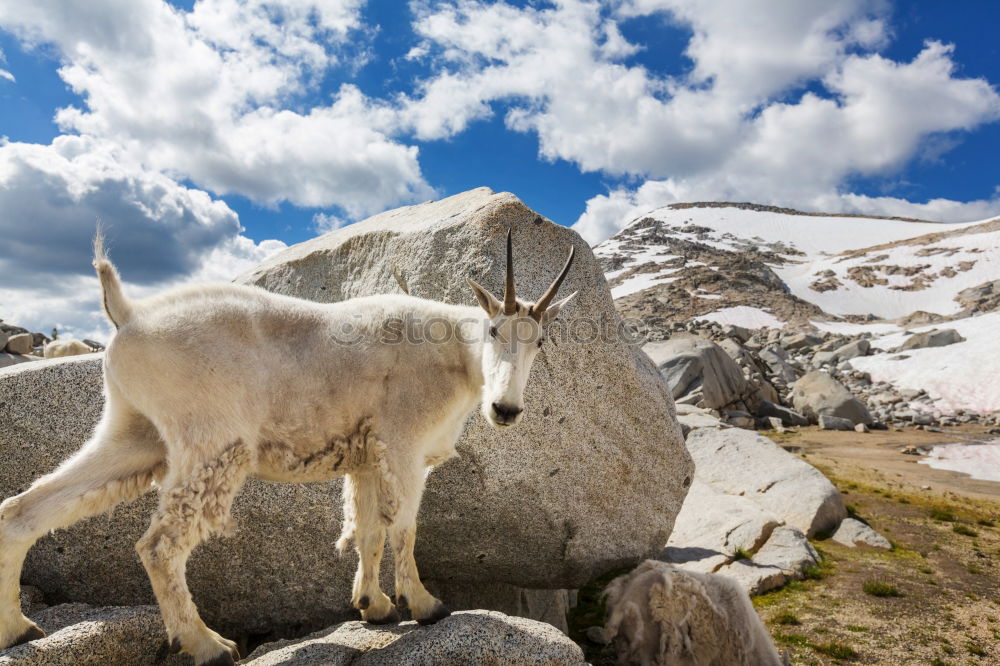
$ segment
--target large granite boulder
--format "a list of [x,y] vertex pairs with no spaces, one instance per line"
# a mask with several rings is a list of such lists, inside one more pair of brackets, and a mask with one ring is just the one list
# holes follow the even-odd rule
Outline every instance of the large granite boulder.
[[[561,589],[577,587],[598,574],[658,554],[666,542],[694,471],[683,442],[669,391],[646,356],[616,334],[619,322],[599,264],[577,233],[543,219],[513,196],[480,189],[437,202],[391,211],[289,249],[241,279],[279,292],[325,301],[398,290],[394,271],[415,295],[471,304],[475,301],[464,280],[469,276],[501,294],[505,230],[513,226],[518,290],[525,298],[538,297],[559,269],[569,245],[576,246],[576,261],[560,292],[580,294],[561,316],[567,334],[547,344],[536,362],[526,393],[526,417],[516,428],[500,432],[490,427],[474,413],[458,446],[460,456],[440,466],[430,476],[420,513],[416,557],[424,579],[450,603],[449,589],[463,589],[464,604],[476,607],[525,607],[522,588],[548,588],[555,604]],[[321,627],[357,616],[348,605],[356,555],[338,556],[333,547],[341,528],[340,481],[299,486],[250,481],[235,502],[236,534],[211,540],[196,550],[188,567],[188,582],[208,624],[229,635]],[[81,446],[98,418],[101,404],[101,354],[26,364],[0,371],[0,394],[27,398],[0,403],[0,496],[12,496]],[[156,498],[151,495],[130,506],[45,537],[29,554],[23,580],[44,590],[47,598],[101,604],[147,604],[154,600],[133,546],[145,529]],[[391,588],[389,556],[383,566],[384,588]],[[591,335],[593,323],[610,328],[606,335]]]
[[10,336],[6,342],[5,351],[11,354],[29,354],[33,349],[33,336],[29,333],[21,333]]
[[688,433],[687,446],[695,461],[697,472],[696,479],[712,486],[715,490],[748,499],[783,523],[797,528],[809,536],[832,532],[847,514],[840,492],[822,473],[807,463],[791,455],[771,440],[756,433],[740,429],[699,428]]
[[167,636],[159,611],[155,606],[94,607],[75,603],[50,607],[29,616],[50,635],[43,638],[0,652],[0,666],[185,666],[191,663],[190,657],[169,653],[166,642]]
[[953,329],[931,329],[933,330],[916,333],[907,338],[905,342],[897,349],[900,351],[947,346],[953,344],[965,341],[965,338],[960,335],[957,330]]
[[690,337],[676,337],[660,342],[650,342],[643,346],[643,350],[655,363],[675,400],[687,402],[689,396],[698,398],[694,404],[709,409],[740,408],[759,401],[756,390],[745,378],[741,369],[726,351],[713,341],[694,336]]
[[497,666],[583,666],[586,662],[581,648],[549,625],[492,611],[458,612],[430,627],[421,627],[413,621],[390,627],[376,627],[360,622],[349,622],[322,631],[303,639],[267,644],[259,648],[243,663],[249,666],[464,666],[472,664],[489,664]]
[[836,379],[825,371],[812,371],[797,380],[794,385],[790,397],[794,409],[805,416],[813,423],[818,423],[820,415],[832,416],[850,420],[852,424],[862,423],[869,425],[874,421],[867,407]]
[[757,550],[781,522],[748,498],[724,493],[701,481],[696,477],[676,521],[674,530],[660,559],[677,564],[683,564],[685,569],[707,573],[713,572],[734,557],[738,551],[749,552]]

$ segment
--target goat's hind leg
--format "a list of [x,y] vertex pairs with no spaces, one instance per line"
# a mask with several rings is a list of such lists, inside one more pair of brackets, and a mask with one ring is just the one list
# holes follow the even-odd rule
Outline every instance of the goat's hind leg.
[[204,450],[193,446],[170,456],[170,472],[164,481],[159,506],[149,528],[136,547],[149,576],[173,650],[186,652],[194,657],[197,665],[221,666],[234,664],[239,657],[236,644],[208,628],[200,617],[187,585],[185,573],[187,560],[195,547],[214,533],[229,531],[231,505],[252,467],[251,454],[247,445],[237,442],[206,458]]
[[152,482],[163,470],[163,447],[155,428],[143,417],[109,398],[105,414],[93,437],[76,453],[53,472],[39,479],[26,491],[0,504],[0,650],[42,637],[45,632],[21,614],[19,600],[19,580],[25,556],[37,539],[55,529],[67,527],[84,518],[102,513],[123,501],[131,501],[152,489]]

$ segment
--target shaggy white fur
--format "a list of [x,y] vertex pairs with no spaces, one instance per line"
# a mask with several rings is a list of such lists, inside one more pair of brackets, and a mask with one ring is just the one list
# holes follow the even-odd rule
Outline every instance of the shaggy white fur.
[[787,663],[787,658],[779,655],[747,595],[734,580],[720,575],[689,572],[659,561],[647,560],[633,571],[612,581],[605,591],[608,614],[604,637],[615,642],[620,663],[648,666],[779,666]]

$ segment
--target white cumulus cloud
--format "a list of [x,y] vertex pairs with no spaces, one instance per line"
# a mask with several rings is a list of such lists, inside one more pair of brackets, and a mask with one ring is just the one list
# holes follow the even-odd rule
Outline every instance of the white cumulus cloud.
[[237,193],[269,206],[285,200],[300,206],[321,207],[338,206],[355,217],[428,196],[432,191],[422,177],[416,148],[396,142],[377,126],[379,114],[350,86],[343,87],[329,104],[308,105],[305,101],[327,71],[350,57],[350,41],[361,24],[361,0],[272,0],[268,1],[202,0],[188,13],[157,0],[99,0],[67,4],[53,0],[0,4],[0,24],[28,43],[52,43],[65,60],[59,74],[85,102],[61,109],[55,118],[62,129],[115,143],[146,168],[167,172],[220,194]]
[[[953,46],[931,41],[910,62],[896,62],[878,53],[892,40],[888,3],[878,0],[804,0],[792,3],[775,0],[629,0],[621,3],[574,0],[524,7],[464,0],[459,2],[413,3],[421,42],[418,56],[433,62],[434,72],[412,96],[403,98],[400,121],[425,140],[449,137],[503,107],[508,128],[538,136],[540,157],[574,162],[579,168],[625,178],[636,183],[593,198],[575,228],[594,243],[616,231],[637,206],[654,207],[678,200],[745,200],[811,207],[822,205],[832,212],[866,207],[870,210],[970,218],[986,210],[1000,212],[998,201],[913,203],[897,199],[854,196],[845,190],[852,177],[890,174],[920,155],[938,156],[957,143],[951,135],[1000,118],[1000,97],[989,81],[960,77],[953,59]],[[620,26],[636,18],[667,21],[692,33],[683,53],[691,64],[682,74],[662,75],[628,59],[646,44],[631,44]]]
[[0,235],[5,241],[0,258],[0,315],[9,322],[48,333],[52,325],[80,334],[103,337],[106,327],[99,313],[99,289],[91,267],[91,243],[98,221],[105,229],[111,254],[133,294],[140,296],[173,284],[194,280],[229,279],[286,246],[278,240],[256,243],[242,235],[237,216],[226,204],[199,190],[184,187],[160,173],[143,169],[111,147],[86,137],[60,136],[50,144],[0,143]]

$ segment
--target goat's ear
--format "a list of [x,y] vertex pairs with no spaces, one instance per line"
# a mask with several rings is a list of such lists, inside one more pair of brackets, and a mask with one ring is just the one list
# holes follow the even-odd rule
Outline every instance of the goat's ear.
[[470,278],[467,281],[482,308],[492,318],[496,316],[502,309],[502,305],[498,299],[494,297],[491,293]]
[[543,325],[549,323],[557,317],[562,307],[575,297],[576,297],[579,292],[574,292],[568,296],[554,303],[550,304],[548,308],[542,313],[542,318],[541,322]]

